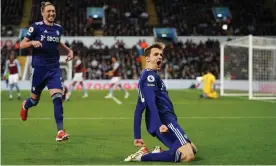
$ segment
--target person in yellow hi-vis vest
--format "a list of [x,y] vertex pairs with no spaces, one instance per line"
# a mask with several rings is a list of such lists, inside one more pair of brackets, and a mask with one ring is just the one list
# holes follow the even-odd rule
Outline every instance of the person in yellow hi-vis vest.
[[203,82],[203,92],[200,96],[201,98],[205,98],[214,99],[218,98],[218,95],[216,91],[215,90],[215,83],[216,79],[214,75],[209,71],[211,70],[207,70],[207,73],[201,77],[197,77],[197,81],[199,82]]

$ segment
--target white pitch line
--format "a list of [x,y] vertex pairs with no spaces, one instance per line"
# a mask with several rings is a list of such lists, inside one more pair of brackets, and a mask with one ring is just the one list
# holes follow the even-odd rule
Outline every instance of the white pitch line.
[[[266,116],[246,117],[242,116],[228,117],[210,117],[206,116],[208,117],[178,117],[178,119],[276,119],[276,116]],[[68,117],[67,119],[66,117],[63,119],[68,120],[130,120],[134,119],[130,117],[78,117],[72,118]],[[28,120],[52,120],[55,118],[51,117],[47,117],[43,118],[28,118]],[[20,120],[20,118],[1,118],[1,120]]]
[[112,98],[117,104],[121,105],[123,103],[121,101],[116,98],[117,97],[112,96]]

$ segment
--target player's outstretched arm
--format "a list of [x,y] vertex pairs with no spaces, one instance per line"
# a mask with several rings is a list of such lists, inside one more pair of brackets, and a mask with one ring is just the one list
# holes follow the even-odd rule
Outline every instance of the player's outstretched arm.
[[156,94],[155,90],[159,87],[157,87],[157,83],[155,81],[155,77],[153,75],[149,75],[145,81],[144,80],[142,91],[141,89],[143,96],[144,94],[144,99],[146,102],[147,108],[148,106],[150,113],[151,111],[152,117],[155,119],[150,119],[158,126],[155,126],[159,128],[162,124],[162,123],[159,116],[158,109],[156,103]]
[[145,110],[145,106],[141,101],[141,100],[140,96],[139,96],[136,107],[134,115],[134,145],[137,146],[142,146],[144,145],[144,141],[141,138],[141,124],[143,111]]
[[60,46],[67,50],[68,52],[67,59],[66,57],[66,62],[71,61],[73,58],[73,51],[63,43],[61,42],[60,41]]

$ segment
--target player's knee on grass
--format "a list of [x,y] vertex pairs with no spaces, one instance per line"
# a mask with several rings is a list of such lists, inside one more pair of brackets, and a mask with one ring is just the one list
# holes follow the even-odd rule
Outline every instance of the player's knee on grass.
[[212,92],[210,97],[214,99],[217,99],[218,97],[218,96],[217,92]]
[[194,154],[193,149],[190,143],[186,143],[186,144],[182,146],[179,148],[178,148],[177,152],[178,150],[181,154],[181,158],[180,161],[183,162],[190,162],[194,160],[195,159],[195,155]]
[[218,97],[217,92],[211,92],[207,94],[208,98],[213,99],[219,98]]

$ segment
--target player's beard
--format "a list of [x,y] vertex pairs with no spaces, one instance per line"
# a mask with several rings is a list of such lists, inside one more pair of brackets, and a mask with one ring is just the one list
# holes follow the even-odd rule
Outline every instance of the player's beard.
[[53,23],[55,19],[55,15],[50,15],[47,17],[47,21],[50,23]]

